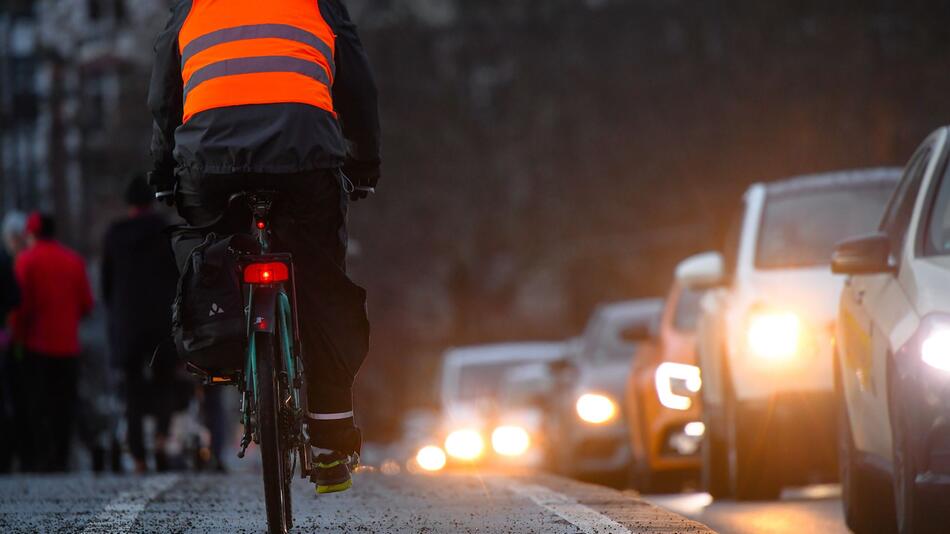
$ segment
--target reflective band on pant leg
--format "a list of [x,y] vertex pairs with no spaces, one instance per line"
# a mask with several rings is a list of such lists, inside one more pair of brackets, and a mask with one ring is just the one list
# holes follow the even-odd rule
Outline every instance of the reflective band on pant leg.
[[355,417],[353,411],[347,411],[349,412],[333,413],[318,413],[308,412],[308,417],[313,420],[323,420],[327,421],[332,420],[341,420]]

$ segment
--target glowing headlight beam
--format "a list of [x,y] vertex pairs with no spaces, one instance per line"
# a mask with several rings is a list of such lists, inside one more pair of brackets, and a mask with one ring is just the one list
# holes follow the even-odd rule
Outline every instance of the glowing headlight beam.
[[932,367],[946,372],[950,372],[950,329],[938,329],[930,333],[923,341],[921,345],[921,357],[923,361]]
[[433,445],[429,445],[421,448],[416,455],[416,462],[424,471],[434,472],[442,470],[445,466],[447,462],[446,454],[441,448]]
[[494,451],[500,455],[512,457],[523,455],[530,448],[530,435],[523,427],[510,425],[512,426],[499,426],[492,433],[491,440]]
[[655,373],[655,385],[659,400],[663,406],[675,410],[688,410],[692,405],[692,398],[676,393],[673,389],[673,380],[682,381],[686,389],[692,393],[698,392],[702,385],[700,370],[698,366],[672,362],[664,362],[659,365]]
[[592,393],[588,393],[580,396],[576,402],[575,408],[578,415],[583,421],[594,424],[602,424],[610,421],[616,416],[617,410],[616,402],[604,395]]
[[481,457],[484,451],[484,440],[478,431],[471,429],[461,429],[453,432],[448,435],[445,441],[445,450],[448,455],[460,460],[467,461],[473,461]]
[[801,321],[796,314],[788,312],[764,312],[752,314],[749,321],[746,339],[748,348],[753,355],[770,360],[784,360],[795,356],[798,352],[801,339],[802,329]]

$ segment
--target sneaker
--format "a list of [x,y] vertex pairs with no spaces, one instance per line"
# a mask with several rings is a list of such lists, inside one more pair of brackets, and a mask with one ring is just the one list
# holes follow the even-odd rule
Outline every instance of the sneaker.
[[316,494],[326,494],[346,491],[352,487],[351,470],[358,466],[358,455],[349,457],[341,453],[334,452],[328,453],[320,451],[319,455],[315,453],[314,467],[311,474],[311,481],[316,483]]

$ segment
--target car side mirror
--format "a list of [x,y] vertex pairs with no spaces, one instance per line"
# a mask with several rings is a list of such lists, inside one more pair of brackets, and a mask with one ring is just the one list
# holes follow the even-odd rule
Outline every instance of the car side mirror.
[[725,275],[724,262],[721,254],[717,252],[705,252],[683,260],[677,267],[675,273],[675,278],[680,285],[695,290],[705,290],[725,285]]
[[872,274],[890,272],[895,270],[890,261],[890,241],[887,235],[883,233],[876,233],[849,239],[839,243],[835,248],[832,258],[832,272],[839,274]]

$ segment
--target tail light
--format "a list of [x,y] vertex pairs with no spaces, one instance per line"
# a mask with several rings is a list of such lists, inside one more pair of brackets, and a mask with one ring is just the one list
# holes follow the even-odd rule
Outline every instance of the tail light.
[[284,282],[289,279],[289,271],[286,264],[277,262],[271,263],[255,263],[246,266],[244,270],[244,282],[250,284],[270,284]]

